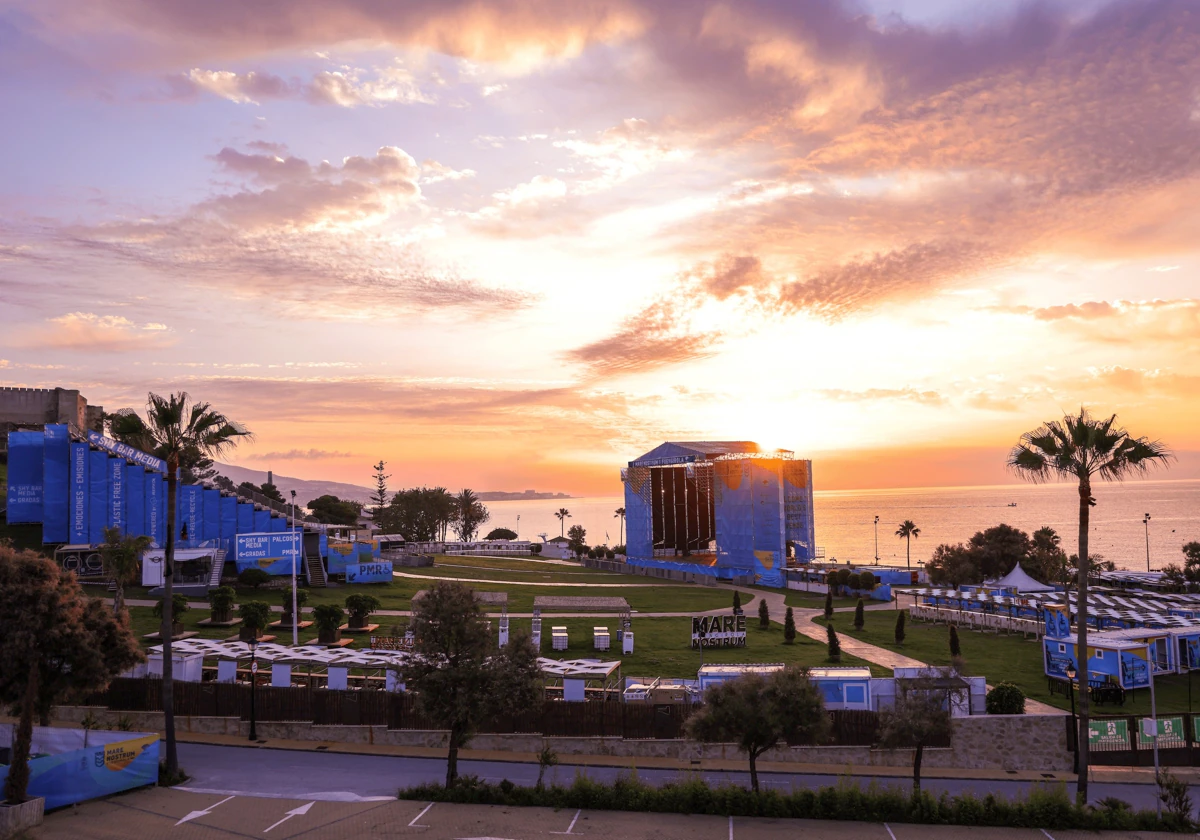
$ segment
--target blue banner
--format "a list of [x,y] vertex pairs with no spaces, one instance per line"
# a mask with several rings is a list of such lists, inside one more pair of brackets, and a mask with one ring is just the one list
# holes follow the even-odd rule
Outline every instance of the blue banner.
[[371,543],[329,542],[327,556],[327,571],[331,574],[344,574],[349,566],[356,564],[371,564],[374,560]]
[[266,510],[255,510],[253,516],[253,531],[260,533],[266,533],[272,530],[270,522],[271,519],[270,512]]
[[230,496],[222,496],[219,504],[220,518],[220,538],[226,551],[232,552],[235,537],[237,533],[237,507],[238,503],[236,497]]
[[176,539],[183,543],[189,544],[199,542],[201,538],[203,511],[203,499],[202,492],[203,488],[197,485],[179,485],[178,490],[178,508],[176,528]]
[[89,461],[88,480],[89,493],[88,514],[88,544],[97,545],[104,541],[103,531],[108,523],[108,478],[109,472],[108,457],[104,451],[90,451],[88,457]]
[[108,494],[109,512],[107,526],[118,528],[122,534],[126,533],[125,476],[126,462],[120,458],[108,458]]
[[[28,797],[45,797],[45,811],[75,803],[107,796],[137,787],[155,785],[158,779],[159,735],[148,736],[31,759],[29,763],[30,776],[27,788]],[[6,778],[9,767],[0,765],[0,783]]]
[[270,526],[268,530],[272,532],[281,532],[287,530],[287,524],[286,520],[280,517],[272,517],[270,520]]
[[8,434],[7,509],[7,523],[12,524],[42,523],[43,518],[43,453],[45,437],[41,431],[13,431]]
[[146,518],[145,511],[145,495],[146,483],[144,479],[145,471],[144,467],[136,464],[127,464],[125,468],[126,518],[126,533],[132,536],[139,536],[148,534],[145,527]]
[[253,504],[249,503],[239,502],[237,508],[236,533],[250,533],[256,530],[254,518],[255,510]]
[[69,539],[72,544],[89,544],[89,469],[89,446],[84,443],[72,443],[70,449],[71,462],[70,485],[70,516]]
[[47,424],[44,428],[43,471],[43,543],[66,543],[69,538],[69,515],[68,506],[70,475],[70,443],[68,426],[64,424]]
[[134,448],[106,437],[96,431],[88,431],[88,440],[91,445],[112,455],[122,459],[165,474],[167,466],[163,460]]
[[205,488],[203,492],[204,502],[201,539],[206,540],[219,540],[221,536],[221,497],[220,490],[216,489]]
[[[236,538],[236,564],[238,572],[251,568],[259,568],[273,575],[291,575],[293,568],[293,558],[298,555],[303,534],[298,532],[238,534]],[[302,573],[302,568],[297,562],[296,569],[298,574]]]
[[162,546],[165,542],[165,529],[164,520],[166,488],[165,477],[155,472],[147,472],[144,476],[145,514],[144,528],[147,535],[151,537],[155,544]]
[[346,584],[359,583],[387,583],[393,580],[393,569],[391,561],[377,561],[379,562],[347,564],[345,568]]

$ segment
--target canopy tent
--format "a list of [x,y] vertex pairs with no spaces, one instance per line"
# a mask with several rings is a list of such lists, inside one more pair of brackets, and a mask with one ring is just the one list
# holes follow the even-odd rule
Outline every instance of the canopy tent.
[[1014,588],[1019,592],[1053,592],[1055,587],[1038,582],[1027,574],[1018,563],[1008,574],[996,581],[988,581],[985,585],[992,587]]

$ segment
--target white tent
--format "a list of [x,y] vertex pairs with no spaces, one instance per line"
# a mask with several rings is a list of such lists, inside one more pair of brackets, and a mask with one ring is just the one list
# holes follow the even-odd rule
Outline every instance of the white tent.
[[1011,572],[998,580],[986,582],[985,586],[1001,588],[1013,588],[1019,593],[1042,592],[1047,592],[1055,590],[1053,586],[1040,583],[1025,573],[1018,562]]

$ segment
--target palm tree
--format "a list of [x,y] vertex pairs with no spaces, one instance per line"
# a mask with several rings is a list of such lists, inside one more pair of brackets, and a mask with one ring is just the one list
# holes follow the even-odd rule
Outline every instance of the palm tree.
[[[1009,455],[1008,466],[1023,478],[1036,483],[1053,479],[1077,481],[1079,498],[1078,551],[1077,641],[1076,652],[1084,660],[1078,663],[1079,675],[1085,687],[1088,679],[1087,658],[1087,603],[1089,567],[1088,542],[1090,508],[1097,503],[1092,494],[1093,477],[1108,481],[1146,473],[1151,467],[1160,465],[1172,457],[1167,447],[1160,442],[1131,436],[1128,431],[1116,424],[1116,414],[1106,419],[1093,418],[1082,406],[1077,415],[1067,415],[1060,421],[1051,421],[1023,435]],[[1087,737],[1078,738],[1078,763],[1077,800],[1086,806],[1089,750]],[[1089,697],[1086,688],[1079,693],[1079,731],[1087,733],[1089,720]]]
[[565,519],[571,517],[569,510],[565,508],[561,508],[553,514],[560,520],[560,536],[565,536]]
[[615,510],[614,517],[620,519],[619,544],[624,546],[623,529],[625,518],[626,510],[624,507],[620,507]]
[[907,567],[911,569],[911,538],[920,536],[920,528],[916,526],[914,522],[910,520],[903,520],[895,534],[897,537],[906,539],[907,543],[906,548],[906,558]]
[[252,435],[247,429],[213,409],[209,403],[195,401],[184,391],[164,397],[151,392],[148,396],[146,421],[131,409],[122,409],[113,416],[111,424],[113,435],[120,441],[162,458],[167,464],[167,526],[163,568],[164,594],[162,615],[163,665],[162,684],[167,774],[173,777],[178,775],[178,760],[174,727],[171,634],[173,621],[172,596],[174,548],[177,510],[176,503],[180,462],[199,454],[209,458],[216,458]]
[[151,537],[143,535],[134,535],[122,536],[119,528],[104,528],[104,542],[100,549],[105,574],[115,586],[114,601],[114,615],[120,620],[124,609],[124,586],[137,583],[140,556],[153,542]]

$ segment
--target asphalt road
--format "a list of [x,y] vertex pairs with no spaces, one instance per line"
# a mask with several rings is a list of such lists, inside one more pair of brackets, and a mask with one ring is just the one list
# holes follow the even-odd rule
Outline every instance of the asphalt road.
[[[180,763],[191,778],[183,789],[203,793],[341,802],[369,801],[395,797],[399,788],[445,780],[445,761],[434,759],[234,747],[180,743]],[[936,794],[972,792],[978,796],[995,793],[1011,797],[1028,792],[1032,784],[1022,781],[955,779],[925,779],[922,787]],[[537,780],[537,764],[490,761],[460,761],[459,772],[495,782],[508,779],[519,785],[531,785]],[[1138,808],[1153,808],[1155,788],[1152,784],[1092,782],[1088,790],[1094,801],[1113,795]],[[783,790],[829,786],[845,780],[831,775],[760,773],[760,785]],[[547,783],[570,784],[577,773],[602,781],[611,781],[628,768],[558,766],[547,770]],[[700,775],[711,784],[731,783],[749,786],[749,772],[705,772]],[[638,768],[639,779],[655,784],[680,779],[684,771]],[[892,777],[858,777],[862,785],[896,786],[905,791],[911,790],[911,780]],[[1200,802],[1200,790],[1193,786],[1193,799]]]

